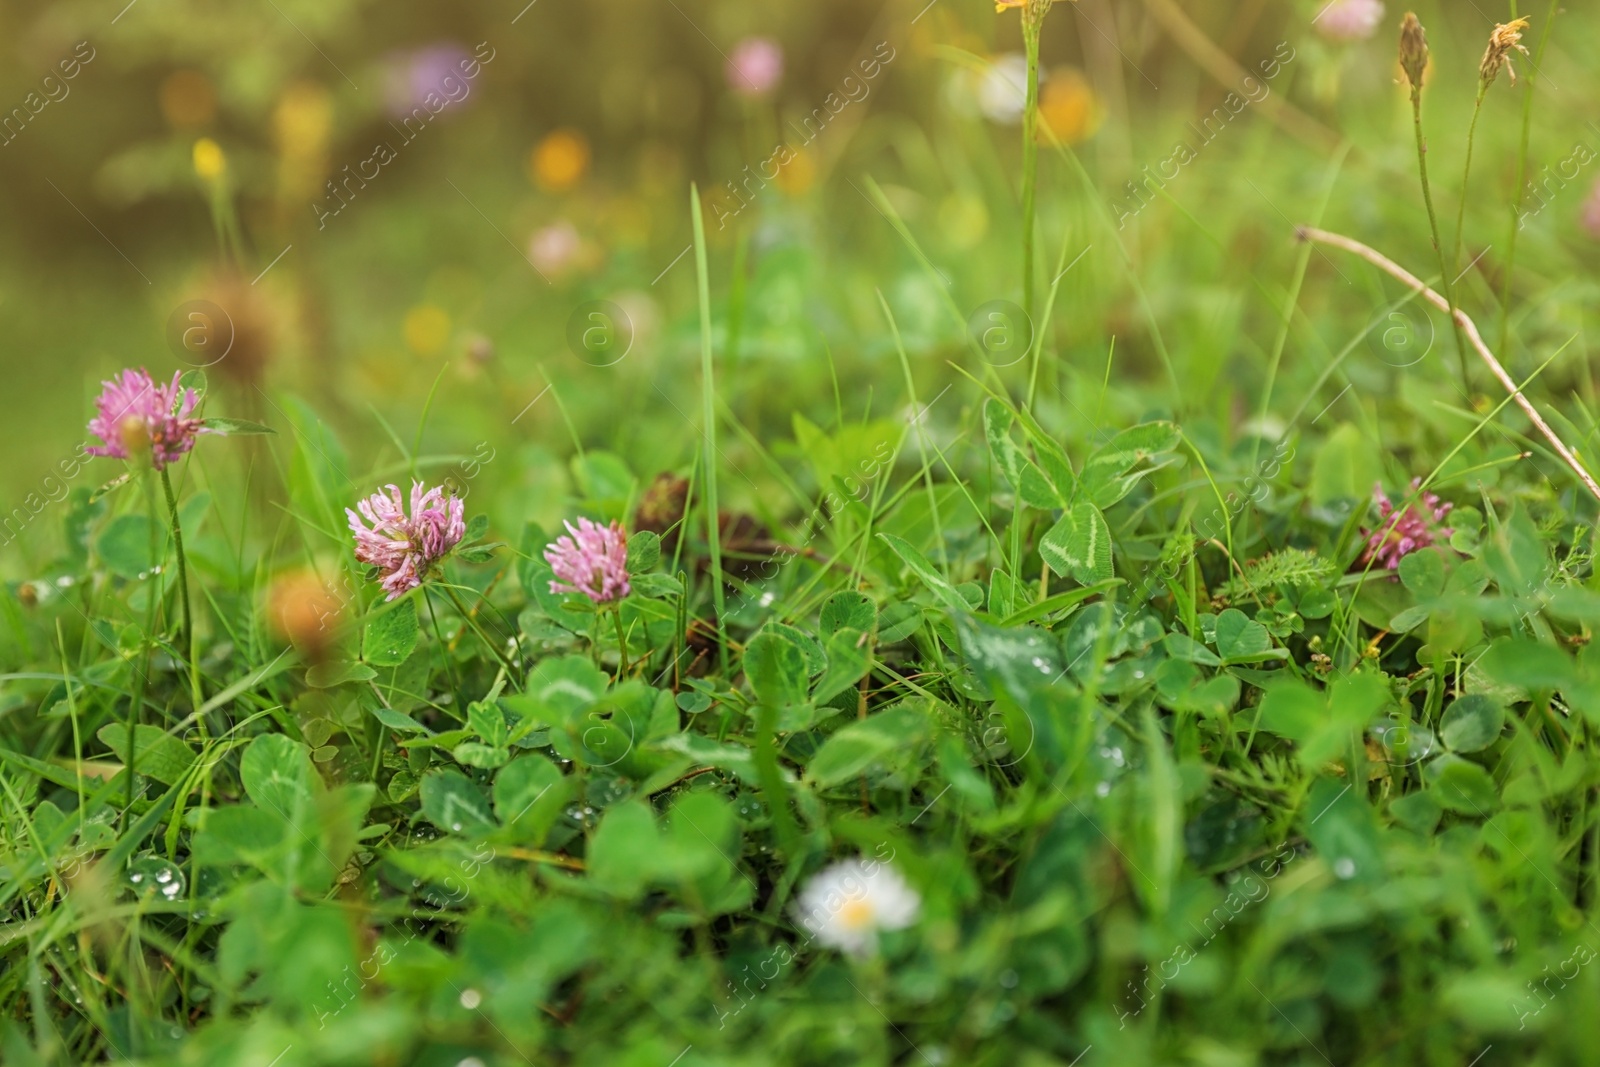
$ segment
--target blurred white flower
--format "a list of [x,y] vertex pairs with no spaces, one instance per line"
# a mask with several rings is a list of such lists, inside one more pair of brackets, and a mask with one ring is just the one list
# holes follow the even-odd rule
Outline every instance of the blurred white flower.
[[912,925],[920,911],[920,897],[895,870],[880,862],[860,858],[834,864],[815,875],[806,885],[796,905],[796,919],[821,943],[856,955],[868,954],[876,949],[877,931],[899,929]]
[[1313,20],[1313,25],[1322,36],[1330,40],[1341,43],[1367,39],[1373,35],[1381,23],[1385,13],[1385,5],[1379,0],[1332,0]]
[[1027,69],[1026,57],[1018,53],[1008,53],[995,58],[982,75],[977,86],[977,97],[980,110],[989,119],[997,123],[1013,125],[1021,122],[1026,103]]
[[547,275],[561,275],[575,264],[582,250],[582,239],[575,226],[570,221],[562,220],[540,229],[531,236],[529,247],[529,258],[538,271]]
[[626,316],[635,342],[646,341],[652,339],[659,323],[660,313],[655,301],[645,292],[635,289],[629,289],[616,294],[611,298],[623,311]]

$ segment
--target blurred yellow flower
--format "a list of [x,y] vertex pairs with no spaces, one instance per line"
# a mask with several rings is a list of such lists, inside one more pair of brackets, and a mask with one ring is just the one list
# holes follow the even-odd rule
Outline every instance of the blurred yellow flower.
[[414,353],[420,356],[434,355],[443,349],[450,336],[451,321],[447,312],[435,305],[425,304],[413,308],[406,314],[403,326],[405,342]]
[[781,191],[790,196],[795,197],[801,196],[811,188],[815,181],[817,173],[817,167],[812,155],[804,151],[797,151],[790,160],[780,168],[775,180]]
[[332,128],[332,106],[329,94],[321,85],[311,82],[297,82],[288,87],[273,111],[273,130],[278,149],[284,155],[305,158],[319,154],[327,143]]
[[285,201],[315,198],[328,168],[327,151],[333,123],[333,111],[330,95],[321,85],[311,82],[297,82],[288,87],[274,109],[272,119],[274,138],[279,156],[278,180],[280,197]]
[[159,92],[160,109],[169,124],[178,129],[193,129],[207,125],[214,119],[216,112],[216,95],[211,81],[199,71],[183,69],[172,72],[162,83]]
[[201,179],[209,182],[220,180],[226,172],[227,167],[225,155],[219,145],[212,138],[204,137],[196,141],[193,147],[192,155],[195,172]]
[[585,138],[577,132],[569,129],[558,129],[545,137],[535,147],[528,162],[531,179],[541,188],[553,192],[565,191],[576,185],[587,171],[590,160],[590,148]]
[[1093,136],[1100,126],[1103,116],[1099,101],[1083,73],[1073,68],[1064,68],[1053,72],[1041,91],[1039,109],[1040,128],[1039,139],[1048,143],[1051,133],[1063,145],[1075,145]]

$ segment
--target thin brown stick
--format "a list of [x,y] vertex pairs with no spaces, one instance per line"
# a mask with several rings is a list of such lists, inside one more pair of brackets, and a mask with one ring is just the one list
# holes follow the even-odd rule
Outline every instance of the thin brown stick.
[[[1523,411],[1594,496],[1600,501],[1600,486],[1529,401],[1483,340],[1474,321],[1458,306],[1454,311],[1454,320],[1478,354]],[[1336,246],[1361,257],[1412,288],[1440,310],[1450,314],[1452,309],[1446,298],[1433,290],[1416,277],[1371,247],[1346,236],[1310,227],[1299,227],[1297,233],[1298,239]]]

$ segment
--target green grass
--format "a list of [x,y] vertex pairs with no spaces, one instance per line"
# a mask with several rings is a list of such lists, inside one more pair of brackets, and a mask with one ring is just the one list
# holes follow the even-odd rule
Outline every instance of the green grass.
[[[1143,8],[1115,9],[1129,53],[1095,61],[1097,5],[1058,4],[1043,26],[1044,66],[1084,61],[1105,98],[1105,124],[1090,141],[1042,147],[1035,190],[1016,133],[943,103],[978,37],[1019,48],[1017,16],[944,9],[894,39],[901,51],[812,189],[769,189],[725,231],[676,180],[561,200],[607,258],[546,286],[488,225],[526,215],[516,147],[494,141],[491,103],[462,120],[261,283],[270,308],[326,311],[325,337],[288,325],[258,391],[219,366],[199,375],[207,415],[265,422],[275,436],[207,436],[174,468],[168,489],[107,459],[40,488],[78,439],[87,390],[54,380],[5,484],[40,501],[5,554],[0,619],[0,1060],[10,1064],[622,1064],[631,1067],[862,1064],[1582,1064],[1598,1060],[1600,844],[1595,500],[1480,366],[1462,390],[1449,322],[1361,258],[1293,240],[1299,224],[1351,234],[1426,277],[1437,259],[1389,35],[1335,54],[1298,9],[1190,15],[1246,67],[1294,42],[1271,93],[1340,133],[1335,153],[1302,144],[1253,104],[1119,227],[1127,182],[1223,96],[1177,44],[1139,46]],[[1598,28],[1593,12],[1534,13],[1535,66],[1483,99],[1469,199],[1457,200],[1485,25],[1429,11],[1428,154],[1442,242],[1482,258],[1451,290],[1566,445],[1593,465],[1597,404],[1587,336],[1596,248],[1572,221],[1593,174],[1571,180],[1508,242],[1515,178],[1568,157],[1597,76],[1562,48]],[[464,494],[470,537],[424,587],[390,604],[353,555],[343,508],[411,474]],[[918,919],[856,957],[812,939],[795,910],[819,870],[856,856],[894,868],[921,897]],[[625,523],[633,592],[614,610],[552,593],[542,547],[577,515]],[[101,338],[76,369],[149,362],[114,343],[141,300],[96,273],[105,316],[49,329],[67,304],[46,290],[16,336],[44,346]],[[1377,482],[1401,508],[1429,490],[1452,504],[1448,530],[1390,571],[1364,558]],[[597,299],[625,307],[633,348],[610,366],[568,345],[568,318]],[[710,123],[700,186],[734,175],[767,117],[752,110]],[[1004,301],[1038,308],[1031,346],[997,348],[969,318]],[[450,316],[443,348],[407,351],[401,318],[422,303]],[[202,256],[153,241],[129,250],[167,287]],[[281,245],[246,196],[238,216],[263,268]],[[492,361],[465,355],[478,333],[494,339]]]

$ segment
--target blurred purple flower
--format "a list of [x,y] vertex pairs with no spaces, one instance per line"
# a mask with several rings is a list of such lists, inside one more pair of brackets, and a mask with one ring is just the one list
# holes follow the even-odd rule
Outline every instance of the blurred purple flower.
[[1313,25],[1322,36],[1332,41],[1343,43],[1370,38],[1377,30],[1385,13],[1385,5],[1379,0],[1332,0],[1313,20]]
[[[442,42],[414,50],[390,53],[384,95],[390,114],[397,119],[410,115],[419,107],[434,113],[444,110],[448,104],[463,102],[470,91],[470,84],[463,72],[463,63],[472,63],[472,54],[463,46],[454,42]],[[435,107],[428,107],[426,103],[431,93],[435,95]]]
[[752,97],[764,96],[773,90],[781,80],[784,68],[784,58],[781,46],[774,39],[763,37],[746,37],[736,45],[727,65],[726,76],[729,87],[736,92]]
[[[422,584],[432,569],[465,537],[464,503],[453,495],[447,497],[442,487],[425,490],[421,482],[413,482],[408,518],[400,489],[392,483],[386,487],[387,495],[378,492],[356,504],[361,514],[346,508],[349,526],[355,540],[357,560],[374,566],[384,572],[380,582],[391,601]],[[363,516],[372,528],[361,522]]]
[[[1376,531],[1362,528],[1362,534],[1367,540],[1367,547],[1360,560],[1364,564],[1377,562],[1387,569],[1396,570],[1405,555],[1433,544],[1436,539],[1447,539],[1454,534],[1453,529],[1441,525],[1454,505],[1442,502],[1436,494],[1427,491],[1421,494],[1422,511],[1413,505],[1407,505],[1403,512],[1398,512],[1379,484],[1374,485],[1374,499],[1380,511],[1380,525]],[[1420,489],[1421,479],[1416,477],[1411,484],[1413,490]]]
[[580,593],[597,604],[605,604],[626,597],[632,591],[626,567],[627,554],[625,533],[619,523],[613,521],[609,527],[603,527],[586,518],[580,518],[575,529],[570,522],[565,524],[570,536],[562,536],[546,547],[544,555],[558,581],[550,582],[551,593]]
[[103,390],[96,402],[97,414],[87,428],[105,443],[87,449],[89,454],[126,460],[147,451],[154,469],[160,471],[191,449],[198,434],[210,432],[191,414],[200,399],[194,390],[180,387],[181,375],[176,371],[170,383],[159,386],[143,368],[124,370],[120,377],[102,382]]
[[529,241],[529,257],[536,269],[546,275],[561,275],[575,264],[582,249],[582,239],[577,229],[570,221],[562,220],[536,230]]

